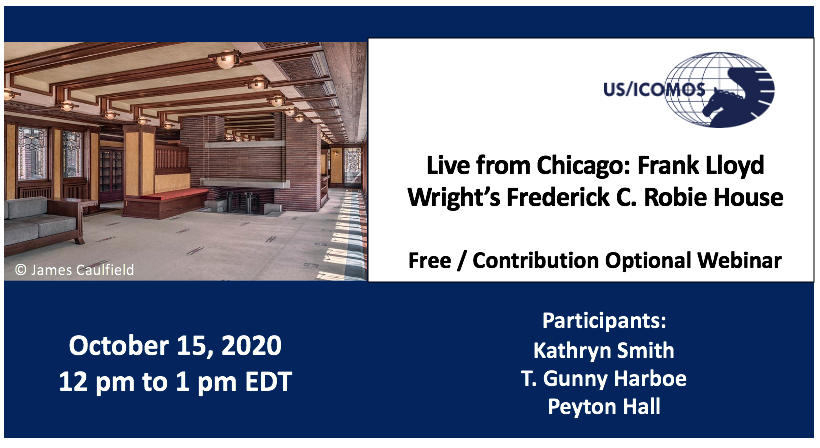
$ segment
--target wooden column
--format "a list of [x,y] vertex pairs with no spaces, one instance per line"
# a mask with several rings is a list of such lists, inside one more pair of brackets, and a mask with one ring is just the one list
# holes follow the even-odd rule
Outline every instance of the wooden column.
[[154,193],[154,179],[155,163],[154,159],[155,139],[155,127],[144,125],[129,125],[123,126],[124,136],[124,195],[129,196],[140,196]]
[[341,187],[344,183],[344,170],[343,166],[344,148],[331,146],[330,151],[331,166],[330,181],[332,187]]
[[90,163],[90,171],[87,177],[89,184],[90,199],[95,200],[99,200],[99,133],[91,133],[90,140],[90,149],[89,153]]
[[8,124],[6,127],[6,133],[4,159],[5,177],[5,199],[14,199],[16,195],[16,131],[17,133],[16,125],[12,124]]
[[52,154],[52,175],[53,181],[52,194],[54,199],[58,199],[62,197],[62,178],[63,174],[62,165],[62,129],[55,127],[52,130],[51,146]]

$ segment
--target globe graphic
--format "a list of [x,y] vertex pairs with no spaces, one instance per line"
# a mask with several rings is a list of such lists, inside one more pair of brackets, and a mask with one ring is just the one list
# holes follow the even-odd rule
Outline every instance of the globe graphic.
[[665,97],[667,103],[674,113],[686,121],[699,126],[709,127],[712,121],[720,112],[706,116],[703,111],[716,88],[742,97],[746,96],[744,91],[728,74],[729,68],[757,68],[765,70],[763,66],[753,59],[738,54],[722,52],[714,52],[697,55],[687,59],[676,66],[669,74],[666,79],[667,86],[678,84],[681,89],[688,83],[697,87],[701,82],[703,90],[695,89],[694,94],[688,96],[682,93],[678,95],[671,94],[667,89]]

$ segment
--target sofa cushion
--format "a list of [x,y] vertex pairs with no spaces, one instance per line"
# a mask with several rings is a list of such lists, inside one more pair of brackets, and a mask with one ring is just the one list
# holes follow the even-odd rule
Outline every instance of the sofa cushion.
[[47,199],[44,197],[35,197],[31,198],[12,199],[7,201],[8,205],[8,219],[18,219],[47,213]]
[[59,216],[57,215],[42,214],[42,215],[33,216],[16,220],[13,222],[21,222],[33,224],[38,226],[38,237],[41,238],[73,230],[76,230],[76,219],[72,217]]
[[24,242],[38,238],[39,230],[38,225],[19,221],[4,220],[4,246]]

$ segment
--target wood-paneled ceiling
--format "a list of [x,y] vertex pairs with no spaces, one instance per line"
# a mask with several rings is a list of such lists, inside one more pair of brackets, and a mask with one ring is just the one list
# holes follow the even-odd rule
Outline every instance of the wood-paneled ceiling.
[[[139,115],[150,117],[153,125],[171,122],[177,129],[183,117],[219,115],[230,119],[225,127],[250,136],[267,139],[272,136],[274,125],[272,113],[276,109],[265,100],[278,93],[320,127],[327,138],[336,143],[358,143],[366,137],[366,43],[274,42],[45,42],[31,43],[5,42],[5,86],[21,95],[5,103],[5,112],[32,114],[105,125],[133,123]],[[241,62],[230,69],[222,69],[206,57],[225,50],[237,50],[242,53]],[[270,83],[268,89],[257,92],[248,88],[247,83],[258,77],[265,77]],[[69,101],[77,106],[71,111],[65,112],[55,106],[63,101]],[[101,116],[109,108],[120,114],[111,121]]]

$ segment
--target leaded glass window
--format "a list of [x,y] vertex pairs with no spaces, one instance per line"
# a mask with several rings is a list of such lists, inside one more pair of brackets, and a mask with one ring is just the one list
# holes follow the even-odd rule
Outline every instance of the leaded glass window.
[[82,177],[82,171],[83,159],[82,148],[83,132],[63,131],[62,136],[62,146],[64,166],[63,173],[63,177],[69,178],[72,177]]
[[34,180],[47,179],[47,130],[42,128],[21,127],[18,127],[18,175],[19,180]]

